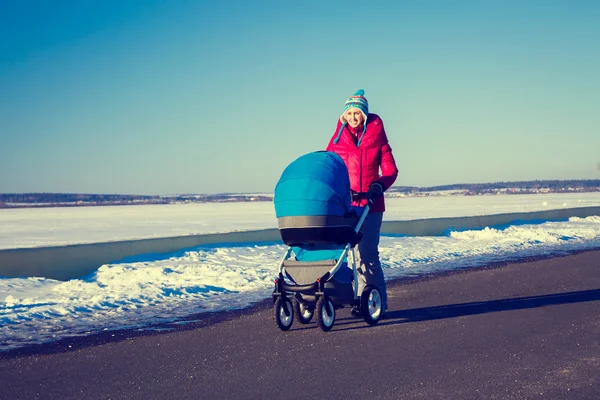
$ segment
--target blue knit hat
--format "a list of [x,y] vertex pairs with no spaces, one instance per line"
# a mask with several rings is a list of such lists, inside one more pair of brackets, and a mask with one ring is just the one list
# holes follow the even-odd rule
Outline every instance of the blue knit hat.
[[368,102],[364,95],[364,90],[360,89],[346,101],[343,113],[341,117],[342,122],[346,122],[344,116],[345,112],[350,108],[355,108],[359,109],[362,113],[364,118],[365,125],[368,115]]

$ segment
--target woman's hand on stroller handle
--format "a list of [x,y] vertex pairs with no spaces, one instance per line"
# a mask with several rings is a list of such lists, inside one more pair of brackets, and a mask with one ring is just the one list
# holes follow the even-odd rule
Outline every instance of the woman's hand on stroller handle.
[[383,195],[383,186],[381,183],[377,182],[373,182],[370,186],[368,192],[367,190],[366,196],[370,203],[377,198]]

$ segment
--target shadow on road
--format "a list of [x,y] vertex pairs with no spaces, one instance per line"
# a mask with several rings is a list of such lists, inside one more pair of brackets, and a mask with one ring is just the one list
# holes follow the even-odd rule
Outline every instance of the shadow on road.
[[[579,291],[536,296],[466,303],[403,310],[389,311],[379,325],[389,325],[412,322],[442,319],[504,311],[526,309],[556,305],[596,301],[600,300],[600,289]],[[346,328],[338,329],[335,331],[340,331],[367,328],[369,326],[354,326]]]

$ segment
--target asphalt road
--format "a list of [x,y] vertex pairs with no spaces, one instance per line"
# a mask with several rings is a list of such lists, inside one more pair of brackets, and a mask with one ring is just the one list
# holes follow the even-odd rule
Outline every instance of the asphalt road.
[[212,316],[211,320],[181,331],[142,336],[133,332],[63,342],[0,356],[0,399],[296,399],[315,398],[338,399],[600,399],[600,250],[571,255],[391,284],[389,288],[390,313],[374,328],[351,316],[348,309],[340,310],[333,330],[327,333],[320,331],[314,322],[308,325],[295,324],[291,331],[281,333],[274,324],[270,305],[266,302],[252,309]]

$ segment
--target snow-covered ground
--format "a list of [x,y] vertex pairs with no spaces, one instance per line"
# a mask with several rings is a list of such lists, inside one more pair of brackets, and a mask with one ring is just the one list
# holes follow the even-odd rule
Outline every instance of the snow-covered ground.
[[[207,203],[160,205],[149,205],[15,209],[0,210],[0,249],[40,247],[137,239],[273,228],[277,226],[272,202],[243,203]],[[600,192],[588,193],[468,196],[414,197],[386,199],[385,220],[408,220],[428,218],[467,216],[522,212],[591,206],[600,206]]]
[[[80,279],[64,282],[40,278],[0,278],[0,351],[64,338],[120,329],[152,329],[159,323],[162,329],[184,323],[184,317],[205,312],[247,307],[270,296],[279,261],[286,248],[281,244],[249,243],[230,247],[206,246],[153,258],[141,256],[118,263],[100,266],[96,272]],[[92,207],[81,209],[52,209],[0,210],[0,243],[6,248],[76,243],[274,227],[275,223],[271,203],[222,204],[157,206]],[[477,266],[538,255],[561,254],[576,250],[600,248],[600,216],[572,218],[568,221],[512,226],[502,230],[490,229],[456,232],[437,237],[383,237],[379,246],[387,279]],[[600,193],[586,194],[461,197],[392,199],[388,204],[387,220],[490,214],[600,205]],[[7,225],[21,228],[11,232]]]

